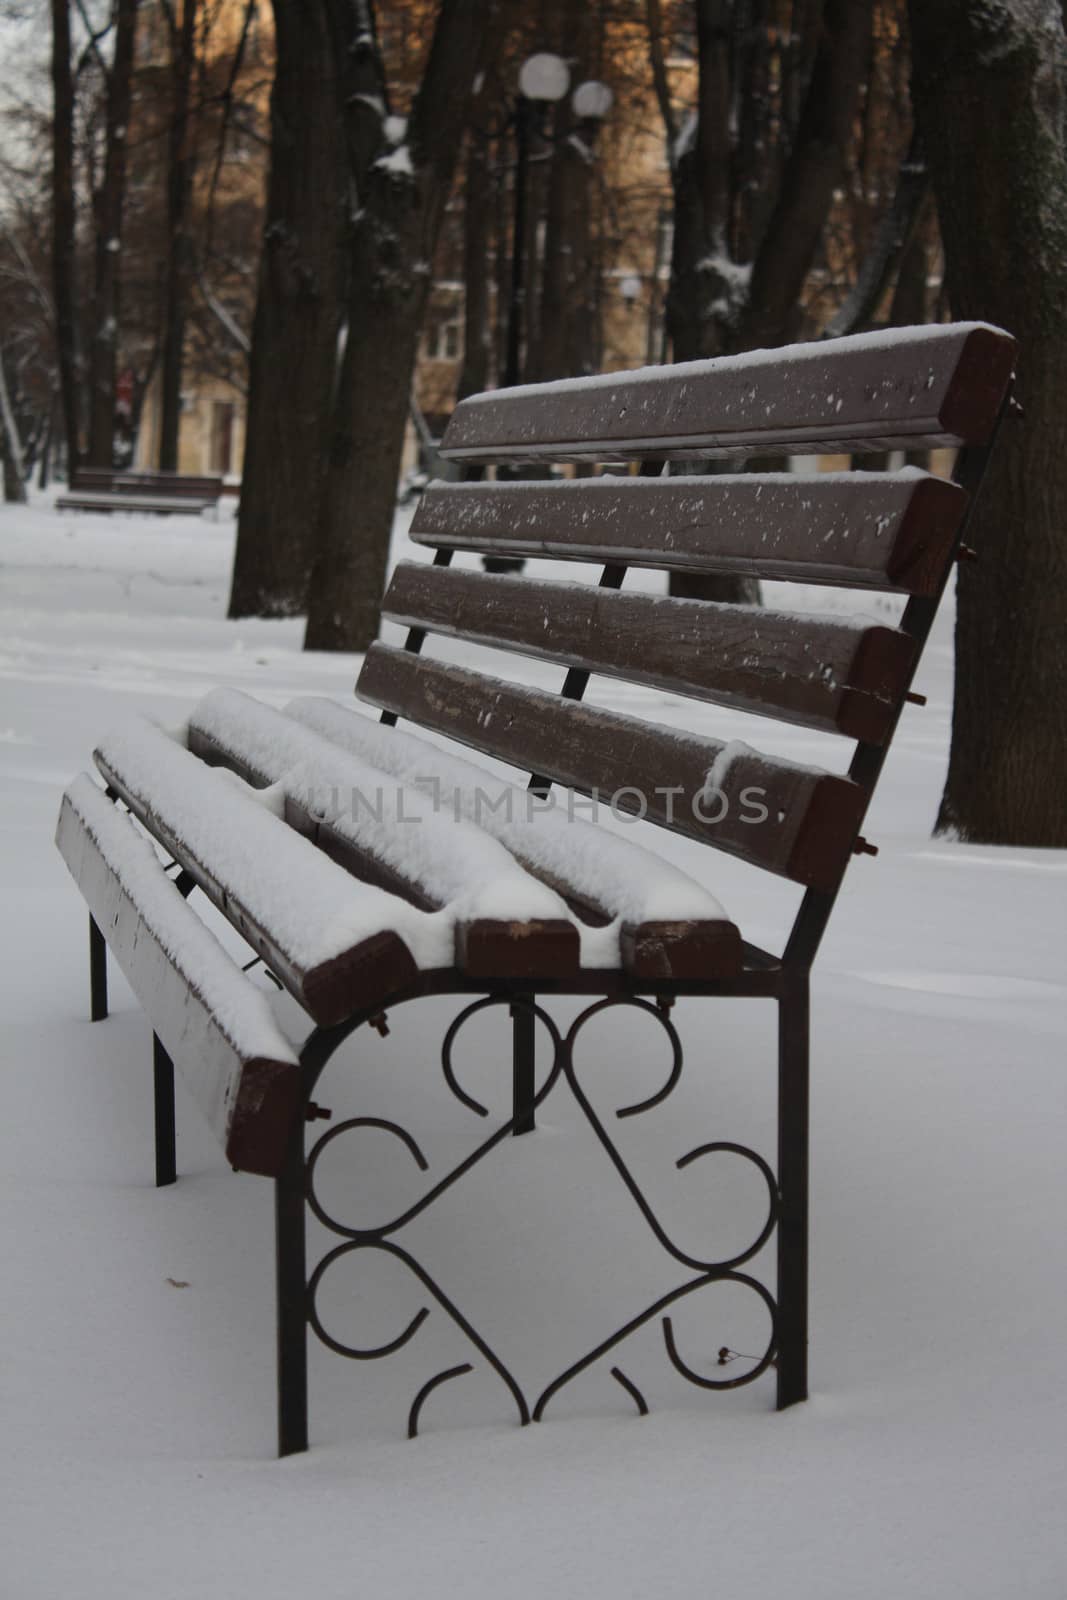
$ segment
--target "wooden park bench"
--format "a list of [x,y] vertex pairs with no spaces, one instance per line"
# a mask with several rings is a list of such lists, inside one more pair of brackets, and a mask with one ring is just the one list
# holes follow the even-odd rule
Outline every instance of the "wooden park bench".
[[216,476],[181,475],[177,473],[78,467],[72,474],[68,492],[56,499],[57,510],[92,511],[106,514],[116,511],[138,512],[159,515],[200,513],[217,505],[224,491],[223,478]]
[[[641,462],[643,475],[430,486],[411,529],[434,563],[401,563],[385,595],[385,615],[409,628],[405,648],[378,642],[368,651],[355,692],[381,720],[311,697],[277,712],[234,691],[216,690],[194,707],[182,738],[141,722],[103,739],[94,753],[103,785],[83,773],[63,798],[57,842],[89,905],[92,1017],[107,1015],[105,943],[125,973],[154,1030],[157,1181],[175,1178],[173,1062],[236,1167],[275,1178],[280,1452],[307,1448],[307,1327],[333,1349],[361,1359],[386,1355],[413,1337],[426,1309],[394,1340],[370,1350],[346,1346],[325,1329],[316,1298],[325,1271],[352,1251],[375,1249],[402,1261],[508,1390],[521,1421],[541,1417],[558,1389],[592,1366],[606,1367],[640,1411],[646,1401],[613,1355],[639,1326],[658,1318],[673,1367],[703,1389],[736,1387],[775,1367],[779,1408],[806,1397],[809,973],[851,856],[869,849],[860,831],[1009,397],[1015,342],[982,324],[915,329],[482,395],[459,405],[442,446],[462,464],[541,461]],[[562,1077],[655,1236],[686,1273],[681,1284],[574,1361],[533,1402],[487,1342],[399,1240],[401,1229],[509,1135],[526,1131]],[[750,1245],[726,1259],[681,1249],[662,1225],[579,1078],[573,1049],[585,1022],[608,1006],[633,1006],[663,1024],[675,1063],[663,1089],[619,1115],[650,1111],[676,1085],[683,1058],[669,1008],[677,996],[759,998],[778,1004],[778,1146],[771,1159],[719,1138],[696,1146],[677,1165],[726,1153],[755,1165],[768,1197]],[[488,1005],[511,1010],[513,1115],[399,1216],[373,1230],[353,1227],[329,1213],[314,1183],[321,1152],[352,1127],[384,1128],[424,1170],[422,1150],[398,1124],[355,1117],[306,1146],[317,1080],[340,1043],[402,1002],[440,993],[467,998],[442,1045],[445,1079],[465,1106],[484,1114],[453,1071],[453,1044],[465,1020]],[[780,952],[760,948],[702,885],[647,847],[647,827],[616,829],[547,798],[553,784],[722,850],[799,886],[799,911]],[[834,773],[582,702],[594,672],[854,740],[848,772]],[[734,574],[902,596],[898,625],[628,591],[629,568]],[[700,1372],[679,1351],[669,1311],[683,1297],[724,1281],[755,1293],[766,1308],[765,1348]],[[953,482],[918,472],[663,476],[665,459],[958,447]],[[419,653],[430,633],[549,661],[562,671],[559,695]],[[303,1042],[283,1034],[265,994],[188,903],[199,890],[310,1019]],[[600,580],[578,585],[450,567],[454,551],[592,563]],[[336,1236],[336,1246],[309,1272],[304,1233],[308,1209]],[[586,996],[586,1006],[564,1037],[546,1009],[553,996]],[[458,744],[526,774],[513,786],[454,750]],[[744,1269],[774,1237],[778,1257],[773,1286]],[[553,1045],[550,1071],[535,1083],[534,1038],[541,1025]],[[467,1363],[430,1379],[412,1405],[409,1432],[435,1385],[470,1369]],[[453,742],[445,746],[393,725],[400,719]]]

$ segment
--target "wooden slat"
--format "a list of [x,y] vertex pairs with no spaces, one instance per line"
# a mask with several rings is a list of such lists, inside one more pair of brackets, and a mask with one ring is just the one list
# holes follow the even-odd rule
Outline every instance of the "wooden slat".
[[[279,1035],[272,1054],[247,1054],[235,1040],[235,1014],[251,1015],[253,1027],[269,1046],[273,1034],[266,999],[231,962],[167,878],[147,844],[87,778],[78,780],[64,798],[57,828],[56,843],[121,969],[199,1107],[220,1140],[233,1167],[274,1177],[281,1169],[292,1125],[301,1108],[299,1065]],[[165,933],[150,909],[161,888],[175,902],[168,907]]]
[[[741,972],[744,958],[740,932],[722,910],[668,922],[646,920],[633,908],[642,897],[634,892],[635,882],[649,883],[649,852],[579,817],[556,817],[532,804],[529,794],[515,786],[520,808],[502,815],[494,801],[505,786],[488,771],[405,731],[380,726],[365,716],[317,698],[292,701],[286,712],[338,745],[406,781],[418,774],[424,782],[436,775],[449,804],[506,846],[525,869],[558,893],[584,925],[597,928],[621,919],[619,943],[621,965],[636,978],[728,977]],[[661,860],[658,892],[669,884],[689,905],[683,873]],[[526,825],[513,826],[512,817],[526,818]],[[560,837],[560,824],[568,838],[565,848]],[[232,697],[233,691],[216,691],[217,695]],[[198,722],[194,711],[190,738]]]
[[783,474],[657,479],[597,478],[547,484],[436,484],[423,494],[410,531],[413,541],[431,547],[633,565],[677,571],[738,573],[758,577],[933,595],[938,591],[968,499],[956,484],[918,473],[887,474],[847,473],[805,477]]
[[849,852],[863,811],[864,793],[850,780],[768,758],[741,745],[728,745],[672,731],[378,644],[369,650],[356,690],[362,698],[479,750],[583,792],[596,791],[601,800],[718,847],[797,882],[821,888],[833,887]]
[[[316,745],[321,737],[254,701],[248,701],[248,724],[230,724],[228,738],[199,726],[195,710],[189,722],[188,749],[211,766],[223,766],[255,784],[279,783],[284,791],[284,820],[354,877],[426,913],[449,909],[445,896],[400,867],[390,865],[369,841],[379,835],[360,838],[356,826],[362,813],[355,806],[342,827],[309,810],[305,781],[307,768],[294,784],[289,775],[300,758],[302,743]],[[475,915],[454,920],[454,962],[468,976],[479,978],[565,978],[579,970],[580,943],[577,926],[564,917],[490,918]],[[400,834],[413,825],[435,830],[435,846],[443,854],[454,836],[455,820],[446,813],[440,817],[424,814],[388,823]],[[499,876],[502,863],[516,874],[522,866],[493,839],[484,838],[485,869],[483,887],[493,886],[495,900],[499,901]],[[339,750],[333,780],[345,795],[368,786],[347,781],[345,763],[352,760]],[[386,774],[376,773],[381,788]]]
[[[457,968],[474,978],[563,980],[579,970],[581,953],[577,925],[558,920],[521,921],[478,918],[456,924],[455,957]],[[626,923],[620,928],[619,964],[636,978],[691,979],[735,976],[743,967],[740,931],[725,918],[714,920]],[[439,910],[438,904],[334,829],[315,818],[294,800],[286,799],[286,821],[316,843],[323,852],[362,881],[400,896],[421,910]],[[580,922],[601,927],[614,920],[612,913],[576,894],[573,887],[526,855],[514,851],[515,858],[525,870],[559,894]],[[254,765],[195,726],[195,714],[189,730],[189,748],[209,764],[225,766],[253,783],[270,781]],[[435,749],[426,745],[425,779],[433,775]]]
[[[101,748],[93,758],[110,788],[124,801],[132,813],[184,868],[216,907],[222,912],[317,1023],[324,1026],[339,1023],[370,1002],[387,999],[412,987],[418,981],[418,968],[407,945],[397,932],[388,927],[360,940],[338,954],[307,967],[286,948],[265,917],[254,914],[247,901],[273,878],[276,892],[284,892],[284,868],[280,868],[267,841],[260,856],[255,887],[223,863],[216,847],[196,849],[168,817],[165,786],[148,791]],[[213,817],[219,808],[218,781],[189,754],[189,771],[182,774],[182,785],[198,784],[197,768],[209,784],[203,798],[204,817]],[[258,810],[254,800],[242,807],[247,830],[281,822]],[[302,890],[311,871],[336,870],[307,844]],[[292,840],[302,851],[307,841]]]
[[716,359],[491,392],[462,401],[453,413],[440,450],[447,459],[486,463],[522,459],[608,459],[649,456],[726,455],[787,450],[795,452],[850,451],[988,443],[1010,380],[1016,346],[1011,336],[982,324],[962,324],[877,333]]
[[916,650],[914,639],[896,629],[764,611],[756,608],[622,592],[586,585],[540,582],[402,562],[395,571],[383,604],[383,614],[401,623],[589,671],[617,677],[877,743],[884,742],[907,685]]

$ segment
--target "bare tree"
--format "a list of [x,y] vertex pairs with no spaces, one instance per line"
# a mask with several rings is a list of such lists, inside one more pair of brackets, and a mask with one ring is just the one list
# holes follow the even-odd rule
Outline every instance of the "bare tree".
[[328,436],[344,287],[344,221],[347,180],[335,41],[326,7],[320,0],[274,0],[276,71],[271,104],[271,165],[250,370],[247,439],[229,616],[295,614],[306,606],[325,464],[324,441]]
[[114,54],[105,70],[106,108],[105,149],[102,181],[93,196],[95,231],[95,277],[92,311],[92,334],[89,346],[89,463],[98,467],[112,466],[115,407],[116,359],[120,311],[121,257],[133,67],[138,0],[116,0]]
[[9,503],[24,503],[27,497],[25,480],[26,472],[21,440],[14,413],[6,373],[2,343],[0,343],[0,454],[3,472],[3,499]]
[[388,88],[370,0],[329,0],[345,65],[343,89],[348,135],[349,165],[357,202],[350,238],[346,344],[340,368],[320,515],[316,560],[310,587],[306,648],[364,650],[377,632],[418,333],[428,294],[435,244],[478,77],[495,51],[507,19],[505,0],[441,0],[427,61],[403,134],[388,117]]
[[180,21],[175,11],[176,0],[162,0],[171,40],[171,98],[167,172],[167,244],[161,365],[161,412],[159,466],[162,471],[178,469],[182,379],[187,316],[193,273],[193,246],[190,233],[195,154],[193,131],[192,97],[199,0],[182,0]]
[[77,466],[80,454],[79,404],[78,400],[74,174],[73,134],[74,124],[74,91],[71,64],[71,34],[69,0],[51,0],[53,113],[52,156],[52,245],[53,291],[57,355],[69,472]]
[[1063,629],[1067,602],[1067,423],[1061,394],[1067,358],[1067,42],[1058,0],[911,0],[916,112],[926,137],[945,251],[949,297],[956,317],[990,319],[1019,338],[1018,384],[1026,419],[1006,423],[969,537],[980,559],[959,569],[955,696],[950,767],[937,827],[978,842],[1040,846],[1067,845],[1067,638]]

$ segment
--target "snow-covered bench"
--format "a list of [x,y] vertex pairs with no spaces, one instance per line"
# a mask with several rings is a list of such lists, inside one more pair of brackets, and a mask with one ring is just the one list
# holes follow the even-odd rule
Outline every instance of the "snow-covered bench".
[[[106,1016],[105,941],[143,1005],[155,1035],[158,1181],[173,1180],[173,1063],[237,1166],[277,1178],[279,1433],[282,1453],[307,1447],[306,1328],[349,1356],[383,1356],[413,1335],[358,1352],[327,1335],[315,1305],[323,1271],[348,1250],[378,1248],[401,1256],[508,1387],[523,1421],[532,1413],[519,1384],[427,1273],[392,1241],[396,1232],[507,1135],[532,1128],[536,1108],[562,1075],[662,1245],[698,1275],[627,1323],[550,1384],[532,1409],[537,1418],[559,1388],[657,1314],[674,1367],[702,1388],[731,1387],[776,1366],[779,1407],[806,1395],[808,974],[851,854],[870,849],[859,833],[1010,389],[1014,341],[980,324],[914,330],[477,396],[458,407],[442,447],[457,462],[641,460],[643,476],[431,485],[413,521],[412,539],[436,552],[433,564],[401,563],[385,595],[384,614],[409,628],[406,646],[373,645],[356,689],[382,719],[310,697],[276,710],[229,689],[206,695],[176,733],[138,721],[102,739],[94,754],[104,787],[82,774],[64,797],[57,842],[89,905],[93,1017]],[[573,1045],[583,1024],[606,1004],[635,1005],[663,1021],[675,1055],[667,1087],[624,1115],[657,1105],[677,1082],[682,1056],[669,1005],[679,995],[771,998],[780,1011],[777,1169],[754,1152],[722,1141],[699,1146],[678,1164],[724,1150],[754,1162],[769,1189],[766,1221],[750,1248],[726,1260],[705,1260],[677,1248],[659,1222],[574,1073]],[[392,1004],[443,992],[509,1005],[514,1021],[514,1112],[477,1151],[398,1219],[371,1231],[334,1222],[314,1193],[319,1152],[356,1118],[304,1149],[316,1082],[336,1047]],[[758,947],[705,887],[634,836],[551,799],[553,784],[715,847],[801,886],[800,908],[781,955]],[[791,760],[581,703],[593,672],[856,740],[848,773],[827,773]],[[628,567],[798,580],[907,596],[900,626],[624,591]],[[725,1279],[757,1292],[770,1319],[766,1348],[741,1375],[700,1375],[680,1357],[666,1309],[676,1298]],[[919,472],[660,476],[669,457],[933,447],[961,446],[952,483]],[[559,696],[420,653],[428,633],[520,653],[567,669]],[[260,985],[187,902],[200,890],[313,1024],[303,1043],[284,1034]],[[597,563],[599,585],[489,574],[449,566],[454,551]],[[306,1207],[343,1239],[309,1276],[305,1255]],[[556,993],[588,996],[591,1002],[563,1039],[539,1001]],[[777,1232],[776,1292],[740,1270]],[[533,1043],[538,1019],[554,1041],[549,1078],[535,1086]],[[444,1041],[445,1078],[466,1106],[485,1112],[455,1081],[450,1052],[459,1018]],[[527,774],[516,784],[469,757],[471,750]],[[412,1406],[412,1433],[426,1395],[463,1366],[430,1380]],[[610,1372],[643,1410],[638,1387],[616,1366]],[[418,1152],[403,1129],[370,1119]],[[432,736],[394,727],[401,716]]]
[[91,511],[107,514],[113,511],[141,512],[157,515],[200,513],[217,505],[225,489],[221,476],[204,476],[143,470],[115,470],[100,468],[82,467],[75,469],[67,492],[55,501],[58,510]]

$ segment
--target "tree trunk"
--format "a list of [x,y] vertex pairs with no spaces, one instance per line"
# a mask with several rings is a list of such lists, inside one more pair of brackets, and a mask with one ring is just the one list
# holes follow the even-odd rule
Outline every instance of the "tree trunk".
[[53,168],[52,220],[53,224],[53,286],[58,369],[67,446],[68,474],[72,475],[79,462],[79,419],[77,361],[75,265],[75,224],[73,156],[73,126],[74,108],[70,53],[70,27],[69,0],[52,0]]
[[277,67],[271,102],[271,161],[258,296],[253,333],[245,452],[229,616],[279,616],[300,613],[306,606],[324,473],[324,442],[329,433],[344,288],[343,216],[348,187],[332,32],[322,0],[274,0]]
[[1067,639],[1062,621],[1067,610],[1067,424],[1062,391],[1067,362],[1067,45],[1058,4],[1049,0],[912,0],[915,105],[926,139],[945,251],[949,292],[955,316],[992,320],[1019,338],[1018,393],[1026,419],[1006,421],[968,536],[980,559],[959,569],[955,696],[950,767],[937,827],[971,841],[1022,846],[1067,846]]
[[172,101],[168,148],[167,193],[168,250],[166,272],[161,378],[161,421],[159,455],[159,470],[178,471],[182,379],[187,308],[192,277],[192,243],[188,230],[194,171],[194,155],[190,110],[198,0],[183,0],[182,19],[172,38]]
[[114,54],[107,84],[105,171],[100,188],[94,199],[96,231],[92,340],[89,353],[89,464],[110,469],[113,463],[117,337],[119,324],[122,232],[126,184],[127,145],[138,0],[118,0]]
[[491,347],[489,285],[489,249],[491,210],[488,136],[478,128],[472,128],[468,142],[464,199],[464,343],[462,364],[457,386],[457,401],[485,390],[489,381]]
[[794,145],[782,175],[779,195],[756,256],[734,347],[741,350],[779,346],[793,338],[801,294],[828,216],[834,191],[842,180],[860,89],[868,66],[872,21],[872,0],[825,0],[819,41]]
[[[348,333],[340,372],[333,430],[321,503],[317,555],[310,588],[306,649],[364,650],[376,637],[395,506],[396,489],[418,334],[430,284],[430,265],[478,73],[494,51],[506,17],[505,5],[488,0],[442,0],[424,76],[412,109],[406,144],[390,153],[366,137],[365,110],[346,93],[349,116],[364,119],[349,136],[359,208],[352,230],[348,308]],[[356,4],[357,15],[370,9]]]
[[21,442],[8,388],[2,350],[0,350],[0,455],[2,455],[4,500],[8,503],[25,503],[27,498],[26,487],[26,471]]

